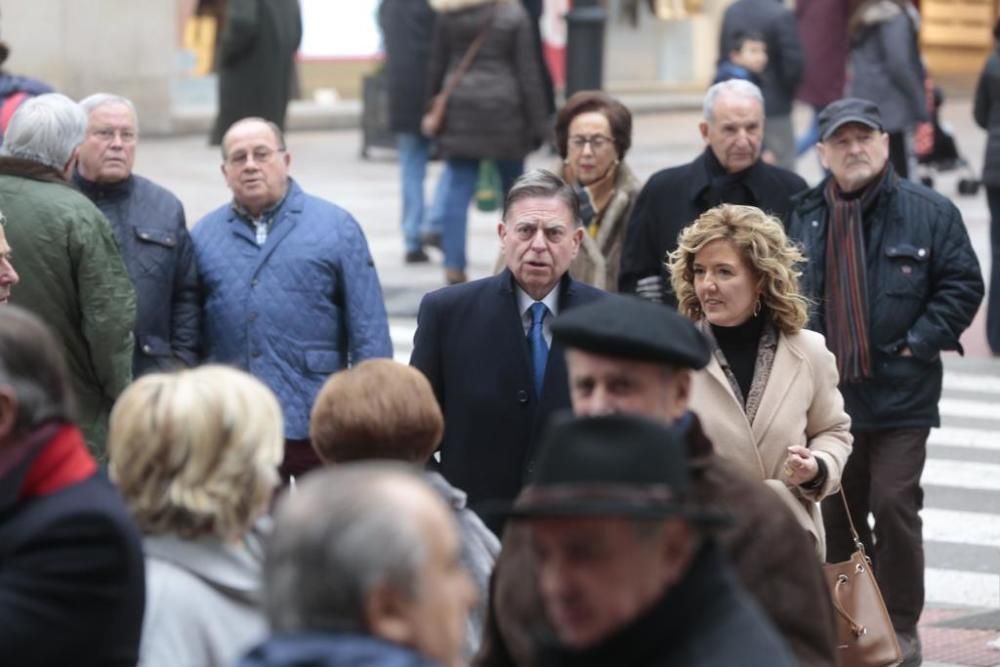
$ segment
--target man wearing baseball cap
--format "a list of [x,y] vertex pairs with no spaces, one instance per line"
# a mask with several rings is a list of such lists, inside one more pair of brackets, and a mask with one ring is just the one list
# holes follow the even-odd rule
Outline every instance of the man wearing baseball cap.
[[[803,290],[816,304],[807,327],[826,335],[827,344],[836,357],[846,411],[850,414],[855,445],[842,475],[842,485],[868,555],[873,557],[876,576],[904,654],[903,666],[921,664],[917,624],[924,602],[920,475],[924,465],[929,428],[940,426],[938,406],[942,388],[941,351],[962,350],[959,338],[977,312],[984,290],[979,264],[958,209],[950,201],[924,186],[897,177],[889,160],[889,142],[878,107],[867,99],[847,98],[831,103],[820,113],[818,153],[830,176],[793,200],[787,235],[800,243],[808,260],[802,278]],[[847,561],[854,548],[841,500],[833,496],[822,504],[830,562]],[[868,519],[869,512],[875,516],[874,545]]]
[[551,425],[531,481],[508,514],[512,521],[527,523],[535,554],[539,592],[558,641],[543,647],[541,661],[547,665],[674,665],[687,667],[730,665],[778,667],[795,663],[767,618],[740,586],[706,529],[721,519],[694,502],[683,435],[654,421],[632,416],[581,417]]
[[[735,570],[737,577],[775,627],[799,665],[820,667],[836,664],[836,640],[833,613],[826,585],[811,542],[774,491],[748,478],[730,464],[716,457],[695,416],[687,411],[692,371],[705,367],[710,357],[708,343],[692,323],[672,309],[632,297],[612,295],[560,315],[552,324],[553,335],[565,347],[572,409],[577,416],[628,414],[651,418],[682,433],[691,480],[690,495],[703,505],[730,516],[729,523],[714,530],[714,539]],[[497,563],[482,648],[474,664],[483,667],[538,665],[536,654],[548,628],[541,614],[541,603],[531,575],[535,566],[525,529],[514,524],[505,532],[501,554]],[[609,450],[619,446],[618,440],[608,443]]]

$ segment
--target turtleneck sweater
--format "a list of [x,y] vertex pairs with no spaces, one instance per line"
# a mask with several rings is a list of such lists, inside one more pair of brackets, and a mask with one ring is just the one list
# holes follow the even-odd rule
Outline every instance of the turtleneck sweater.
[[757,356],[758,346],[767,318],[766,310],[762,308],[758,315],[749,318],[742,323],[734,326],[719,326],[711,324],[711,330],[733,373],[741,390],[744,404],[749,393],[754,374]]

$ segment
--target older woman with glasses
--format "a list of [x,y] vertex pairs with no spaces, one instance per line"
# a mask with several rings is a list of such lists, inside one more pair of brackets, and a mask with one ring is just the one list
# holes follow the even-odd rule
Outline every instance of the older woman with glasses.
[[714,354],[707,368],[694,376],[690,403],[721,457],[731,460],[749,475],[774,487],[815,541],[819,555],[825,557],[825,536],[818,502],[839,489],[842,470],[851,451],[850,419],[844,410],[835,360],[822,335],[802,328],[807,320],[807,301],[799,292],[797,264],[805,258],[787,239],[780,221],[751,206],[722,205],[707,211],[681,233],[677,250],[670,254],[668,265],[680,312],[696,321],[711,341]]
[[569,269],[575,279],[612,291],[617,289],[619,268],[626,227],[640,187],[639,182],[623,160],[631,145],[632,119],[630,111],[620,102],[600,91],[580,91],[569,98],[558,114],[555,127],[556,143],[563,162],[561,177],[576,189],[581,201],[581,218],[586,231],[579,253]]

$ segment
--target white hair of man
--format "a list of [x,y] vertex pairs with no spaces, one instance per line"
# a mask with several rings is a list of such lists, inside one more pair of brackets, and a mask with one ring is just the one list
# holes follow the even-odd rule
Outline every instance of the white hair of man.
[[274,533],[268,545],[263,574],[265,593],[265,611],[273,632],[332,631],[366,632],[365,607],[368,596],[377,586],[386,585],[406,596],[415,597],[419,594],[420,573],[428,554],[426,541],[412,515],[401,501],[400,487],[408,483],[426,486],[415,469],[404,464],[380,462],[348,464],[312,473],[282,504],[277,514]]
[[759,102],[763,108],[764,102],[763,95],[759,87],[750,81],[739,79],[730,79],[712,85],[705,94],[703,105],[703,118],[710,123],[714,120],[714,111],[717,98],[722,95],[753,99]]
[[118,95],[109,93],[99,92],[82,99],[79,103],[88,117],[95,110],[102,107],[110,105],[123,105],[129,109],[138,127],[138,116],[136,108],[133,102],[128,98]]
[[84,140],[87,121],[86,115],[80,105],[64,95],[57,93],[48,93],[28,99],[20,105],[11,119],[0,151],[1,155],[37,162],[61,171],[66,167],[76,149]]

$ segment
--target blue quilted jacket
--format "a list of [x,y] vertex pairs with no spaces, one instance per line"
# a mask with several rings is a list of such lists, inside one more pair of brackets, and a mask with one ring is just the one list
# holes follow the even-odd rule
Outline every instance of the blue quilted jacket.
[[381,286],[363,231],[350,214],[333,204],[307,194],[290,178],[288,195],[275,213],[266,244],[258,247],[252,226],[238,216],[229,203],[206,215],[192,231],[197,263],[202,276],[203,302],[203,344],[207,360],[243,368],[267,384],[278,395],[284,414],[286,439],[308,438],[310,410],[317,393],[330,374],[368,358],[393,356]]

